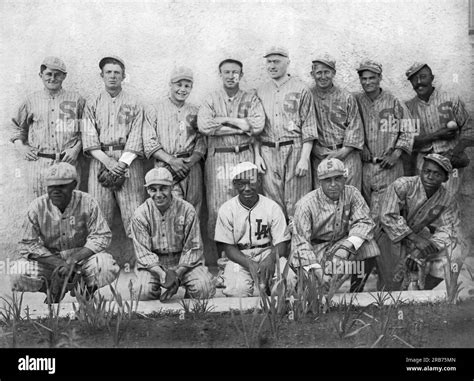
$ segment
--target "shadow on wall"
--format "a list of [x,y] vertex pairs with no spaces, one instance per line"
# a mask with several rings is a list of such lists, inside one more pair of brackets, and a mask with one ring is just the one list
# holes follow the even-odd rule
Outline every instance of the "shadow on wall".
[[[114,217],[112,226],[110,227],[113,235],[112,243],[108,251],[113,255],[117,262],[122,268],[128,264],[132,269],[135,264],[135,255],[133,249],[132,241],[126,235],[122,222],[119,208],[116,205],[114,212]],[[217,256],[215,246],[208,238],[206,221],[208,215],[206,202],[203,202],[202,215],[200,218],[201,233],[204,241],[204,250],[206,265],[211,266],[215,266],[216,264]],[[87,192],[87,182],[89,174],[89,169],[90,159],[82,155],[81,160],[82,177],[79,189],[83,191]],[[144,167],[145,173],[153,168],[153,160],[144,160]],[[205,200],[205,193],[203,196],[203,200]]]

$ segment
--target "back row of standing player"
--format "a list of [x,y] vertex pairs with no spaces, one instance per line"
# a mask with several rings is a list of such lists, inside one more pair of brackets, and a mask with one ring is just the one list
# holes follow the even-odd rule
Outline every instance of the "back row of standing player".
[[[44,170],[58,160],[76,165],[80,151],[91,158],[88,189],[98,202],[110,227],[112,223],[115,202],[119,205],[125,230],[129,233],[131,216],[145,198],[144,186],[143,158],[154,158],[157,166],[167,165],[186,178],[174,186],[173,193],[188,200],[200,215],[205,178],[208,210],[208,235],[213,240],[218,208],[236,194],[232,184],[232,168],[243,161],[254,161],[263,175],[263,194],[277,202],[282,208],[288,220],[292,218],[296,201],[318,186],[314,172],[322,158],[337,158],[343,161],[348,171],[348,184],[360,188],[376,221],[382,194],[388,185],[403,174],[402,151],[411,156],[413,148],[417,154],[417,168],[422,165],[422,157],[430,153],[458,154],[472,143],[473,130],[470,117],[459,97],[434,89],[431,69],[426,63],[416,63],[407,70],[406,75],[417,95],[405,104],[380,86],[382,78],[382,65],[371,60],[363,61],[357,69],[363,91],[354,95],[332,83],[336,73],[336,61],[327,55],[312,60],[313,89],[287,72],[290,61],[288,51],[282,47],[271,47],[264,55],[270,80],[255,90],[241,90],[239,84],[244,74],[242,61],[231,58],[223,60],[218,67],[223,87],[206,96],[199,107],[186,102],[194,83],[193,71],[184,67],[176,68],[171,75],[169,96],[148,108],[121,86],[126,74],[124,61],[116,56],[103,57],[99,64],[105,88],[99,95],[86,101],[78,93],[64,90],[62,84],[67,74],[65,63],[57,57],[47,57],[39,69],[45,89],[28,96],[13,119],[13,135],[11,140],[29,163],[27,177],[36,198],[45,193]],[[100,185],[96,176],[102,164],[117,175],[127,177],[122,189],[115,191]],[[459,167],[446,185],[449,191],[456,193],[461,182],[463,170]],[[447,127],[449,121],[455,121],[455,128]],[[203,177],[200,161],[205,158]]]

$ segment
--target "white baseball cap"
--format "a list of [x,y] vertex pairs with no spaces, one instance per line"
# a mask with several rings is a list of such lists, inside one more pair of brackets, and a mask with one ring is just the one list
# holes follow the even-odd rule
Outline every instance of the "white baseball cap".
[[258,168],[254,163],[248,162],[242,162],[236,165],[235,165],[232,171],[232,176],[231,176],[233,180],[242,179],[249,179],[254,178],[257,176]]

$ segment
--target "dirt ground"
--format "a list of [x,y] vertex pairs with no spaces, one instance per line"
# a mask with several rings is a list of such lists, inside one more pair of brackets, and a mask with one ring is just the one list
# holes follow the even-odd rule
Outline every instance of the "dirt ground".
[[[65,347],[108,348],[112,347],[133,348],[241,348],[250,347],[273,348],[354,348],[358,347],[397,348],[474,348],[474,299],[454,305],[439,303],[424,305],[413,304],[392,308],[388,306],[380,307],[373,305],[363,308],[352,308],[349,313],[344,307],[335,307],[327,313],[316,316],[309,314],[300,319],[292,319],[287,315],[277,319],[276,329],[272,331],[269,318],[262,312],[250,311],[242,314],[238,311],[223,313],[204,312],[184,314],[184,318],[177,313],[165,313],[133,317],[127,327],[122,323],[120,340],[114,340],[114,329],[94,329],[77,320],[60,319],[58,330],[61,334],[55,346]],[[19,348],[35,348],[50,347],[49,334],[39,325],[48,326],[48,319],[40,319],[37,324],[25,321],[19,323],[16,330],[15,346]],[[12,334],[0,339],[0,347],[12,347]],[[12,327],[3,327],[4,332],[12,332]],[[115,327],[116,320],[110,326]]]

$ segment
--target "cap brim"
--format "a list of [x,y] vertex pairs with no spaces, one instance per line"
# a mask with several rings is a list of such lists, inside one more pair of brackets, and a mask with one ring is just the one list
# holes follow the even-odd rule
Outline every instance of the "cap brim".
[[426,156],[423,157],[423,158],[425,161],[428,160],[437,164],[445,171],[449,174],[451,173],[451,171],[445,167],[443,163],[439,160],[435,158]]
[[72,183],[74,181],[76,181],[75,177],[74,179],[60,179],[50,180],[46,180],[46,185],[49,186],[60,185],[64,185]]
[[425,64],[421,66],[420,67],[409,74],[407,76],[408,81],[410,78],[421,70],[425,67],[429,65]]
[[63,69],[55,65],[44,64],[44,63],[40,66],[43,66],[50,69],[55,70],[61,71],[62,73],[67,74],[67,73],[68,72]]
[[147,183],[143,186],[148,187],[154,185],[159,185],[172,186],[173,184],[174,183],[166,180],[161,180],[163,181],[155,181],[148,183]]
[[322,60],[314,60],[313,59],[312,64],[319,63],[321,63],[334,70],[336,70],[334,66],[332,66],[329,62]]
[[318,179],[328,179],[326,178],[336,177],[341,175],[344,176],[345,174],[345,172],[341,171],[334,171],[330,172],[320,176],[321,175],[318,175]]
[[372,72],[376,74],[381,74],[381,71],[378,70],[371,67],[361,67],[357,69],[357,72],[368,71]]
[[289,56],[284,53],[280,52],[272,52],[265,54],[263,57],[265,58],[272,55],[280,55],[280,56],[288,58]]
[[183,76],[179,77],[175,77],[171,79],[171,83],[175,83],[180,81],[181,80],[187,80],[193,82],[193,78],[192,78],[188,76]]

